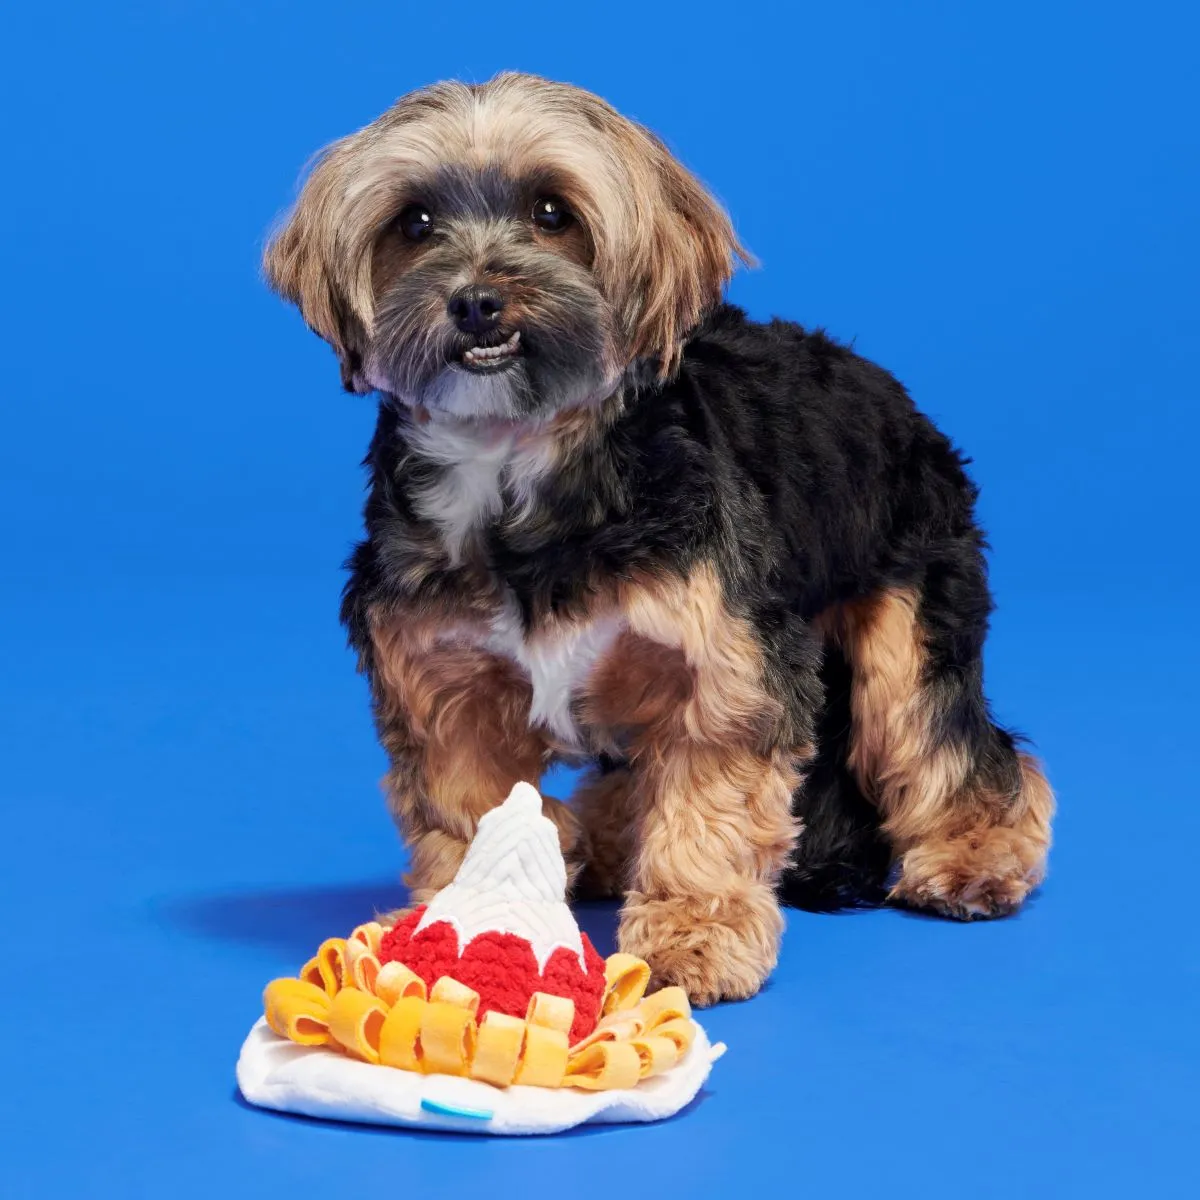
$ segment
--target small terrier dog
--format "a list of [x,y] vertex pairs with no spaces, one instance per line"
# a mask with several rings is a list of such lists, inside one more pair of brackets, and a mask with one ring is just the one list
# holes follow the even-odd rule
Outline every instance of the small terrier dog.
[[379,733],[390,758],[386,795],[411,855],[411,900],[419,905],[452,879],[482,813],[557,760],[591,765],[572,805],[548,799],[578,895],[623,897],[618,942],[699,1004],[754,995],[777,961],[782,901],[820,910],[887,899],[961,919],[1012,912],[1044,875],[1054,798],[1038,766],[991,717],[982,686],[982,651],[991,604],[973,486],[959,454],[888,373],[822,334],[788,322],[754,323],[722,297],[736,263],[749,260],[721,207],[654,135],[578,88],[511,72],[479,87],[445,82],[407,95],[376,121],[325,150],[264,256],[268,281],[335,350],[346,390],[380,394],[363,539],[351,558],[342,616],[372,691]]

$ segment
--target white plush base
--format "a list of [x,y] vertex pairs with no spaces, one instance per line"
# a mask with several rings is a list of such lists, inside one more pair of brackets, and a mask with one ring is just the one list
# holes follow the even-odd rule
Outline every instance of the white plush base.
[[[246,1101],[262,1107],[326,1119],[491,1134],[534,1134],[558,1132],[585,1123],[646,1122],[675,1115],[695,1097],[724,1047],[711,1045],[699,1024],[696,1028],[696,1038],[686,1057],[670,1071],[642,1082],[634,1089],[590,1092],[572,1088],[550,1089],[514,1085],[504,1090],[479,1081],[440,1075],[428,1076],[366,1063],[327,1048],[301,1046],[276,1036],[261,1018],[249,1032],[237,1064],[237,1082]],[[422,1108],[423,1099],[431,1104],[491,1113],[489,1118],[450,1115]]]

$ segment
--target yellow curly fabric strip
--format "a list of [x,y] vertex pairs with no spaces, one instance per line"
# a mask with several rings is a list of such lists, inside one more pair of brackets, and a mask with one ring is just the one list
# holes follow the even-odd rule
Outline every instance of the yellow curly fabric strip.
[[421,1022],[426,1003],[425,998],[414,995],[407,995],[400,998],[388,1012],[380,1031],[379,1044],[380,1062],[387,1066],[417,1072],[422,1070],[419,1039]]
[[377,978],[381,967],[378,959],[363,942],[356,940],[348,940],[344,947],[345,976],[343,986],[356,988],[363,991],[374,992]]
[[299,979],[325,990],[324,977],[321,971],[320,960],[315,956],[303,965],[299,973]]
[[526,1023],[521,1019],[492,1010],[487,1013],[478,1027],[475,1055],[469,1069],[470,1077],[505,1088],[514,1081],[524,1045]]
[[421,1052],[422,1070],[426,1073],[438,1073],[456,1076],[466,1076],[476,1048],[476,1024],[471,1010],[447,1002],[429,1001],[421,1015],[419,1036]]
[[635,1007],[642,999],[650,978],[650,967],[644,960],[630,954],[616,953],[608,957],[605,964],[606,990],[602,1006],[602,1016]]
[[335,1040],[348,1052],[375,1065],[380,1062],[380,1037],[388,1012],[387,1006],[375,996],[355,988],[343,988],[333,999],[329,1014],[329,1030]]
[[395,1005],[402,997],[417,996],[422,1000],[426,1000],[426,986],[422,978],[404,964],[397,962],[388,962],[381,967],[375,980],[374,992],[379,998],[389,1005]]
[[480,999],[479,993],[448,976],[442,976],[436,980],[429,994],[430,1003],[442,1003],[465,1009],[474,1017],[478,1010]]
[[321,984],[328,995],[332,997],[343,987],[346,976],[345,939],[331,938],[322,943],[318,950],[315,961],[321,980]]
[[563,1084],[569,1053],[567,1036],[563,1031],[526,1023],[524,1041],[516,1073],[513,1080],[516,1084],[556,1088]]
[[377,920],[358,925],[352,932],[348,941],[356,941],[362,943],[373,954],[378,957],[384,931],[382,926]]
[[636,1011],[644,1021],[646,1030],[653,1030],[659,1025],[668,1021],[684,1017],[690,1017],[691,1009],[686,993],[681,987],[674,986],[665,988],[645,998],[638,1007]]
[[[687,1031],[688,1046],[691,1040],[690,1005],[682,988],[670,987],[645,998],[634,1008],[616,1011],[602,1018],[596,1029],[592,1033],[572,1047],[572,1057],[576,1056],[589,1047],[601,1043],[625,1043],[660,1033],[660,1027],[679,1020]],[[676,1029],[673,1042],[683,1035]]]
[[644,1022],[636,1017],[636,1009],[632,1012],[622,1013],[603,1019],[594,1031],[571,1047],[572,1054],[576,1054],[589,1046],[599,1042],[626,1041],[645,1032]]
[[652,1036],[671,1039],[676,1045],[681,1059],[691,1047],[695,1036],[695,1027],[690,1018],[675,1018],[655,1026]]
[[641,1075],[642,1060],[636,1049],[628,1042],[605,1041],[595,1043],[577,1054],[572,1054],[567,1066],[565,1082],[570,1086],[591,1090],[603,1090],[635,1087]]
[[268,984],[263,996],[264,1012],[269,1027],[278,1035],[302,1045],[323,1045],[332,1041],[329,1028],[330,998],[323,989],[310,982],[298,979],[285,978],[275,980]]
[[530,1024],[558,1030],[568,1035],[574,1021],[575,1005],[571,998],[557,996],[541,992],[536,992],[530,997],[525,1020]]
[[638,1055],[640,1062],[640,1078],[645,1078],[668,1071],[678,1063],[680,1056],[679,1048],[674,1040],[668,1037],[654,1035],[643,1037],[636,1037],[625,1043],[632,1047]]

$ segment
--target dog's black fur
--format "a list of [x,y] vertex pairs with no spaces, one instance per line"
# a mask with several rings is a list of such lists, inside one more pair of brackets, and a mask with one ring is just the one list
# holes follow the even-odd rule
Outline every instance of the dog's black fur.
[[[782,321],[753,323],[737,308],[722,304],[687,341],[679,371],[665,384],[647,370],[606,416],[602,432],[543,482],[532,505],[499,516],[485,528],[486,562],[519,603],[527,622],[582,602],[595,580],[658,570],[682,576],[697,562],[716,564],[729,605],[752,624],[767,661],[769,689],[782,702],[791,743],[816,742],[819,751],[794,802],[805,827],[781,890],[786,902],[817,908],[879,900],[893,859],[875,807],[864,797],[846,765],[850,723],[850,670],[836,648],[825,646],[813,623],[831,606],[902,587],[917,594],[926,654],[926,694],[936,699],[935,736],[968,756],[975,774],[997,794],[1017,796],[1021,785],[1013,738],[991,720],[982,691],[981,653],[991,607],[981,533],[973,513],[977,493],[961,456],[888,373],[821,333]],[[412,498],[442,468],[415,455],[409,440],[413,416],[384,398],[366,464],[372,474],[364,540],[351,559],[342,615],[366,671],[373,667],[368,612],[398,597],[432,606],[475,593],[480,583],[469,567],[454,567]]]

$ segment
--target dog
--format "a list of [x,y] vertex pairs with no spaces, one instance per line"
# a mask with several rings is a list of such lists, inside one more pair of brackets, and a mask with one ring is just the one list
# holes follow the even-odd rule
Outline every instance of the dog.
[[379,396],[363,539],[351,556],[341,615],[372,693],[378,731],[391,761],[384,789],[410,855],[409,889],[417,906],[452,879],[482,813],[558,760],[589,767],[572,804],[547,799],[577,895],[622,897],[617,941],[698,1004],[754,995],[778,961],[783,902],[818,910],[888,901],[962,919],[1009,914],[1044,877],[1054,800],[1039,764],[992,718],[983,691],[982,651],[992,604],[968,463],[888,373],[825,335],[779,319],[759,324],[722,299],[736,265],[750,261],[722,207],[655,136],[586,90],[509,72],[479,86],[445,82],[416,91],[321,155],[264,253],[266,279],[335,351],[346,390]]

